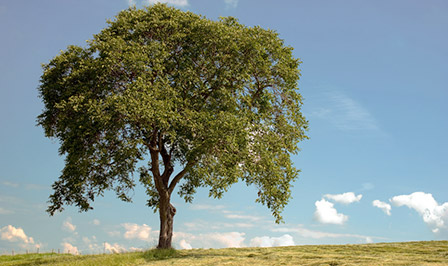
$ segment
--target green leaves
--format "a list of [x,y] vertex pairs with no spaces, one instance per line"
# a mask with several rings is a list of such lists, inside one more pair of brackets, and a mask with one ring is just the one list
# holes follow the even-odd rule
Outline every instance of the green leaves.
[[[62,209],[63,204],[75,204],[82,210],[88,210],[92,201],[109,189],[115,190],[120,200],[131,201],[128,192],[135,186],[133,176],[139,163],[146,161],[148,168],[140,168],[140,181],[145,187],[149,197],[148,204],[156,210],[161,196],[170,196],[173,187],[180,183],[179,194],[190,203],[197,187],[210,187],[210,196],[219,198],[232,184],[241,180],[260,189],[257,201],[269,207],[277,221],[281,220],[280,213],[290,197],[290,184],[298,177],[298,171],[292,165],[289,154],[298,152],[297,143],[305,138],[307,122],[301,113],[301,98],[297,86],[300,60],[293,58],[292,48],[285,45],[276,32],[258,27],[246,27],[233,18],[223,18],[219,21],[211,21],[195,14],[158,4],[141,10],[133,8],[120,12],[108,26],[87,43],[87,48],[70,46],[44,66],[39,92],[46,107],[38,119],[47,136],[59,139],[61,143],[60,153],[66,155],[66,164],[59,179],[54,185],[54,193],[50,198],[50,214]],[[178,171],[174,171],[174,166],[179,166]]]

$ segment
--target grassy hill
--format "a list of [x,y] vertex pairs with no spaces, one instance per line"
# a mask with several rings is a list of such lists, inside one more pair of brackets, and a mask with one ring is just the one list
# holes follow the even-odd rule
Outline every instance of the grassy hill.
[[244,248],[210,249],[178,250],[165,251],[153,250],[142,252],[102,255],[87,255],[77,256],[65,254],[35,254],[8,256],[0,256],[0,265],[19,265],[23,266],[34,265],[151,265],[249,265],[311,265],[315,266],[322,265],[332,266],[349,265],[448,265],[448,241],[431,241],[429,242],[412,242],[351,245],[319,245],[265,248]]

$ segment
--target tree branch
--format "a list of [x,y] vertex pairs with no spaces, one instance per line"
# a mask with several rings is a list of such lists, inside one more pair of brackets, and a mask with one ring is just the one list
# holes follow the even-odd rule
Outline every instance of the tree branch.
[[170,195],[173,191],[178,182],[181,180],[188,171],[189,170],[193,167],[195,163],[194,161],[189,161],[191,162],[188,162],[185,168],[174,177],[169,186],[168,191]]

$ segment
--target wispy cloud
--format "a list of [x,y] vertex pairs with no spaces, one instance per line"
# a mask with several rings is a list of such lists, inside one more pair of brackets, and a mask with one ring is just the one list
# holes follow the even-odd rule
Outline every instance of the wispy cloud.
[[238,219],[248,221],[258,221],[262,220],[262,217],[251,215],[232,214],[228,214],[224,216],[229,219]]
[[189,5],[188,0],[145,0],[146,3],[150,5],[152,5],[158,3],[164,3],[175,6],[181,7],[185,7]]
[[448,229],[448,201],[440,205],[437,202],[430,193],[419,192],[415,192],[408,195],[401,195],[393,197],[390,201],[393,205],[398,206],[406,206],[416,211],[422,216],[423,220],[427,225],[431,227],[434,233],[438,233],[442,229]]
[[381,131],[377,121],[374,117],[364,106],[354,99],[338,91],[324,92],[316,102],[319,106],[316,107],[311,111],[310,116],[320,119],[326,120],[339,130],[346,131],[353,131],[357,132],[362,131],[371,131],[380,133]]
[[361,190],[368,191],[366,190],[371,190],[375,188],[375,185],[371,183],[367,182],[369,183],[363,183],[362,186]]
[[227,206],[221,205],[196,204],[191,206],[190,205],[190,209],[200,211],[211,211],[227,219],[232,220],[242,220],[237,222],[232,221],[228,222],[217,222],[211,223],[207,221],[195,220],[197,221],[184,223],[184,225],[188,227],[192,230],[196,228],[208,228],[214,230],[221,228],[250,228],[255,226],[255,223],[259,223],[266,220],[264,217],[255,215],[245,214],[241,212],[236,212],[226,209]]
[[0,183],[3,185],[12,188],[24,188],[28,190],[38,190],[49,189],[50,187],[45,186],[41,185],[28,183],[29,184],[21,184],[14,182],[8,181],[4,181]]
[[19,184],[17,183],[12,182],[8,181],[3,181],[2,184],[3,185],[8,187],[17,188],[19,187]]
[[218,230],[224,228],[251,228],[255,227],[255,223],[241,222],[216,222],[210,223],[209,221],[197,220],[193,222],[185,222],[183,225],[190,231],[203,231],[205,228],[209,230]]
[[15,213],[13,211],[0,207],[0,216],[1,214],[5,215]]
[[226,8],[236,8],[238,5],[238,0],[224,0],[225,4],[226,4]]
[[302,225],[297,225],[299,226],[290,227],[286,227],[274,228],[270,231],[276,232],[291,233],[295,233],[299,235],[300,237],[305,238],[317,239],[334,238],[353,238],[360,239],[367,243],[371,243],[374,239],[386,239],[382,237],[366,236],[367,235],[352,234],[344,234],[327,232],[308,229],[306,228]]
[[382,210],[384,212],[389,216],[391,215],[391,205],[385,202],[383,202],[379,200],[374,200],[372,203],[373,206],[378,208]]
[[200,204],[191,204],[189,208],[193,210],[221,210],[225,208],[225,206],[223,205],[218,205]]

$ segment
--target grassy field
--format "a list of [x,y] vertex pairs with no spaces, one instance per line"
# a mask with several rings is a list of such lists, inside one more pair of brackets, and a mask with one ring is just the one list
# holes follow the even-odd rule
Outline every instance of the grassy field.
[[23,266],[40,265],[142,265],[233,265],[311,265],[315,266],[322,265],[334,266],[345,265],[448,265],[448,241],[431,241],[426,242],[383,243],[377,244],[351,245],[327,245],[260,248],[198,249],[191,250],[165,251],[152,250],[144,252],[102,255],[84,255],[80,256],[51,254],[35,254],[8,256],[0,256],[0,265],[19,265]]

